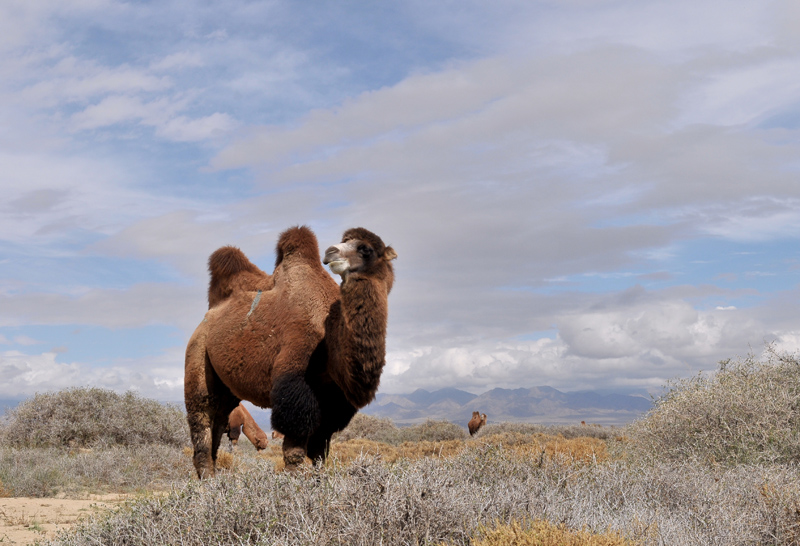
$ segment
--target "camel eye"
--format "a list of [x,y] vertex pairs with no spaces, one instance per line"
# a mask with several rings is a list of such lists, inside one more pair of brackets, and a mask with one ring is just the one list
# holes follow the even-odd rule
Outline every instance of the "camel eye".
[[369,258],[373,253],[373,249],[366,245],[362,245],[364,244],[358,246],[357,250],[360,255],[364,258]]

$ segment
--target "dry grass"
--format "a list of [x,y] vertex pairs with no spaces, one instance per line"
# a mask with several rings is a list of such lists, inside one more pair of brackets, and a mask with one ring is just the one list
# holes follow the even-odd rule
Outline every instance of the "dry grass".
[[500,524],[491,529],[481,525],[477,531],[478,537],[471,542],[471,546],[635,546],[634,542],[627,540],[618,533],[614,531],[598,534],[594,534],[583,530],[573,531],[562,525],[555,525],[549,522],[540,520],[529,524],[521,524],[515,520],[508,524]]
[[481,437],[479,442],[489,445],[501,445],[522,456],[537,460],[541,464],[546,461],[558,460],[567,463],[595,463],[607,461],[609,457],[606,441],[591,437],[585,437],[567,438],[539,433],[531,435],[527,435],[516,433],[507,433]]
[[467,431],[462,427],[448,421],[441,421],[429,420],[422,424],[406,427],[397,427],[389,419],[379,418],[359,413],[357,413],[346,429],[334,435],[331,443],[343,442],[355,439],[364,439],[391,445],[398,445],[410,442],[443,442],[451,440],[465,440],[468,436]]
[[612,427],[596,425],[545,425],[530,423],[519,423],[501,422],[487,424],[479,430],[475,437],[480,438],[484,436],[489,436],[509,434],[516,434],[527,435],[544,434],[563,437],[568,439],[573,438],[594,438],[605,440],[621,435],[623,430],[619,427]]

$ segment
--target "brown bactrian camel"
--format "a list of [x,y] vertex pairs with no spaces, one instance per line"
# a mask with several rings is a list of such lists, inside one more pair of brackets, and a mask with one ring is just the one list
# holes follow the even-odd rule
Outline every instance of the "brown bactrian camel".
[[285,436],[283,434],[277,431],[273,430],[271,434],[273,439],[281,439]]
[[213,476],[221,436],[227,426],[227,416],[242,399],[261,407],[272,407],[271,427],[284,434],[283,455],[286,469],[294,470],[308,457],[313,461],[325,461],[332,434],[344,428],[358,410],[374,398],[385,362],[385,343],[388,313],[388,295],[395,279],[391,262],[397,254],[376,235],[361,227],[345,231],[341,243],[327,249],[323,262],[342,278],[339,286],[323,267],[315,234],[306,226],[287,229],[278,239],[275,272],[270,276],[253,265],[239,249],[224,246],[210,256],[209,310],[187,344],[185,371],[185,401],[194,450],[193,462],[199,477]]
[[268,448],[268,438],[265,432],[260,428],[244,405],[240,403],[229,415],[228,420],[228,428],[227,433],[232,445],[236,446],[240,435],[242,431],[248,439],[258,451]]
[[486,414],[481,414],[477,411],[473,411],[472,417],[468,423],[469,432],[471,436],[475,434],[480,428],[486,424]]

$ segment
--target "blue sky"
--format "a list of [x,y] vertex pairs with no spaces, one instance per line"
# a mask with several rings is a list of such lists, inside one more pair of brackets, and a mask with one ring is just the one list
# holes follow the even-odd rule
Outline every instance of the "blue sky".
[[11,0],[0,3],[0,333],[0,399],[80,385],[135,390],[161,400],[181,400],[185,343],[205,311],[206,257],[221,244],[236,244],[264,269],[271,269],[276,236],[289,225],[308,224],[324,246],[337,241],[347,227],[367,226],[397,250],[397,281],[391,295],[387,361],[381,391],[391,393],[451,387],[477,392],[492,388],[547,385],[564,390],[656,391],[669,379],[714,369],[718,360],[763,350],[766,342],[790,352],[800,348],[800,6],[795,2],[742,0],[418,2],[237,2],[73,0],[30,2]]

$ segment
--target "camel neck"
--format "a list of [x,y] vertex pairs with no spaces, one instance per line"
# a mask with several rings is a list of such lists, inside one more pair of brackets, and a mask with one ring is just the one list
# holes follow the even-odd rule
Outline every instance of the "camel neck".
[[337,371],[338,383],[351,403],[358,408],[365,406],[373,399],[378,387],[381,373],[385,363],[385,342],[388,313],[386,288],[379,281],[367,278],[351,277],[341,286],[341,313],[336,329],[336,338],[333,349],[334,367]]

